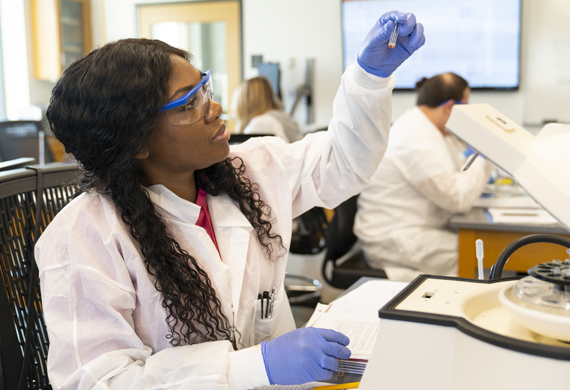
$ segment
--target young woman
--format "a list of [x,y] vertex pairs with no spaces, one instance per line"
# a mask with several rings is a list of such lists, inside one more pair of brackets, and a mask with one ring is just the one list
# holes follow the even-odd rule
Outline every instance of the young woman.
[[[157,40],[129,39],[107,44],[72,64],[55,86],[47,114],[53,133],[83,166],[82,192],[58,214],[43,234],[36,247],[45,317],[51,343],[48,360],[49,375],[54,389],[114,388],[118,389],[195,388],[249,389],[266,384],[295,384],[329,378],[337,367],[336,358],[348,358],[348,338],[337,332],[313,328],[296,330],[283,285],[292,218],[315,206],[333,207],[361,189],[375,170],[386,147],[391,110],[390,95],[394,83],[391,72],[424,42],[423,28],[410,13],[393,12],[382,16],[358,55],[358,64],[345,73],[335,103],[335,115],[327,132],[312,135],[293,145],[276,138],[251,141],[230,149],[221,106],[211,98],[209,72],[200,72],[188,62],[188,54]],[[399,48],[387,50],[387,42],[395,21],[401,22]],[[269,313],[261,307],[258,295],[274,292]]]
[[282,104],[274,93],[270,83],[265,77],[255,77],[244,81],[240,84],[234,94],[237,118],[237,127],[238,133],[251,134],[265,134],[277,136],[290,143],[297,141],[304,137],[296,121],[284,111]]

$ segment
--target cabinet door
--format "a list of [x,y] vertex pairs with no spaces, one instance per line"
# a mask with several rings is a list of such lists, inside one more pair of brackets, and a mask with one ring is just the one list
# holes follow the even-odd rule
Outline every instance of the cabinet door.
[[45,80],[55,80],[59,78],[63,70],[76,59],[88,53],[91,49],[91,38],[90,23],[89,0],[31,0],[31,8],[34,54],[34,71],[36,79]]
[[215,93],[215,100],[222,104],[225,113],[229,106],[229,102],[234,90],[241,81],[241,47],[240,6],[239,1],[217,1],[213,2],[195,2],[174,4],[152,5],[142,5],[138,6],[139,20],[139,37],[159,39],[181,49],[189,51],[192,55],[192,64],[199,70],[211,70]]
[[59,6],[61,54],[61,63],[62,69],[66,68],[76,59],[80,58],[89,52],[91,44],[90,40],[89,5],[88,0],[60,0]]

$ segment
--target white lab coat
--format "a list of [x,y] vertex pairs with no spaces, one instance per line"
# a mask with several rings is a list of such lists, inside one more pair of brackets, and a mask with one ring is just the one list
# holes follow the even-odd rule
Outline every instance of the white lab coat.
[[[93,193],[80,195],[60,212],[42,235],[36,247],[45,317],[51,344],[48,360],[49,376],[54,389],[157,389],[246,389],[269,384],[259,343],[293,330],[295,326],[283,287],[286,257],[277,262],[267,260],[253,228],[232,200],[225,195],[207,198],[220,255],[202,227],[195,226],[200,207],[181,199],[160,184],[149,188],[152,201],[181,247],[193,255],[210,277],[225,314],[235,325],[240,334],[240,350],[234,351],[227,340],[172,347],[167,340],[166,312],[162,305],[162,296],[156,289],[144,265],[137,245],[113,203],[107,196]],[[391,114],[391,92],[395,81],[370,75],[357,66],[351,66],[344,75],[334,103],[334,117],[328,131],[310,135],[298,143],[288,144],[273,136],[256,139],[231,148],[230,155],[242,157],[247,168],[245,175],[259,186],[260,195],[272,211],[273,232],[281,235],[286,246],[290,242],[292,219],[314,206],[332,207],[361,190],[373,174],[386,148]],[[277,287],[277,295],[273,318],[261,320],[257,294]]]
[[390,279],[409,282],[422,273],[457,276],[457,235],[445,228],[454,213],[468,212],[480,195],[493,168],[491,163],[479,157],[467,171],[461,171],[467,160],[462,153],[466,146],[453,136],[444,136],[418,107],[408,111],[395,122],[390,133],[390,142],[384,158],[369,184],[359,196],[354,230],[365,253],[366,259],[371,266],[383,268]]

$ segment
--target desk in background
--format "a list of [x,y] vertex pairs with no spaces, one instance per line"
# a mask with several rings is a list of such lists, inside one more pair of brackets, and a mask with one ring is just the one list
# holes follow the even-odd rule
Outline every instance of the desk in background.
[[[475,243],[478,238],[484,241],[484,268],[490,269],[504,248],[517,239],[531,234],[544,233],[559,235],[570,239],[570,233],[561,224],[547,225],[513,224],[499,224],[488,221],[485,209],[475,208],[466,214],[459,214],[451,218],[449,227],[458,230],[459,243],[458,264],[458,277],[473,278],[477,276],[477,263]],[[557,245],[545,243],[538,243],[523,247],[515,252],[503,269],[520,272],[527,272],[529,268],[537,264],[555,259],[563,260],[568,257],[563,247]]]

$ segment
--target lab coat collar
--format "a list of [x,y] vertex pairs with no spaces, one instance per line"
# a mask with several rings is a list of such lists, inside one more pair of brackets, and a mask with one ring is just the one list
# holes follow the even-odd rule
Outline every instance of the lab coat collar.
[[244,227],[249,233],[253,228],[250,223],[241,211],[236,203],[226,194],[222,194],[218,196],[207,196],[208,207],[213,224],[217,228],[216,230],[228,227]]
[[[222,260],[228,267],[229,276],[227,284],[231,293],[232,309],[236,317],[237,315],[243,283],[243,279],[249,246],[250,234],[253,228],[236,203],[226,194],[207,197],[208,206],[218,245],[219,252]],[[155,185],[147,188],[152,201],[168,214],[162,216],[195,225],[200,212],[200,206],[179,197],[163,185]],[[224,279],[217,276],[220,281]],[[220,284],[221,289],[226,288]]]
[[250,233],[253,228],[247,219],[240,210],[237,204],[226,194],[213,197],[209,196],[207,199],[210,213],[218,244],[219,252],[223,262],[229,267],[229,278],[228,282],[231,293],[232,310],[236,318],[237,318],[244,277],[245,268],[248,256]]
[[201,208],[197,205],[191,202],[181,198],[175,194],[162,184],[158,184],[146,188],[149,194],[151,201],[169,214],[168,216],[164,215],[163,216],[190,224],[196,224]]
[[[163,185],[157,184],[146,188],[152,201],[170,214],[174,218],[190,224],[196,224],[201,208],[200,206],[179,197]],[[250,232],[253,228],[234,201],[227,194],[222,194],[218,196],[208,196],[207,199],[209,212],[214,225],[221,229],[228,227],[244,227]]]

